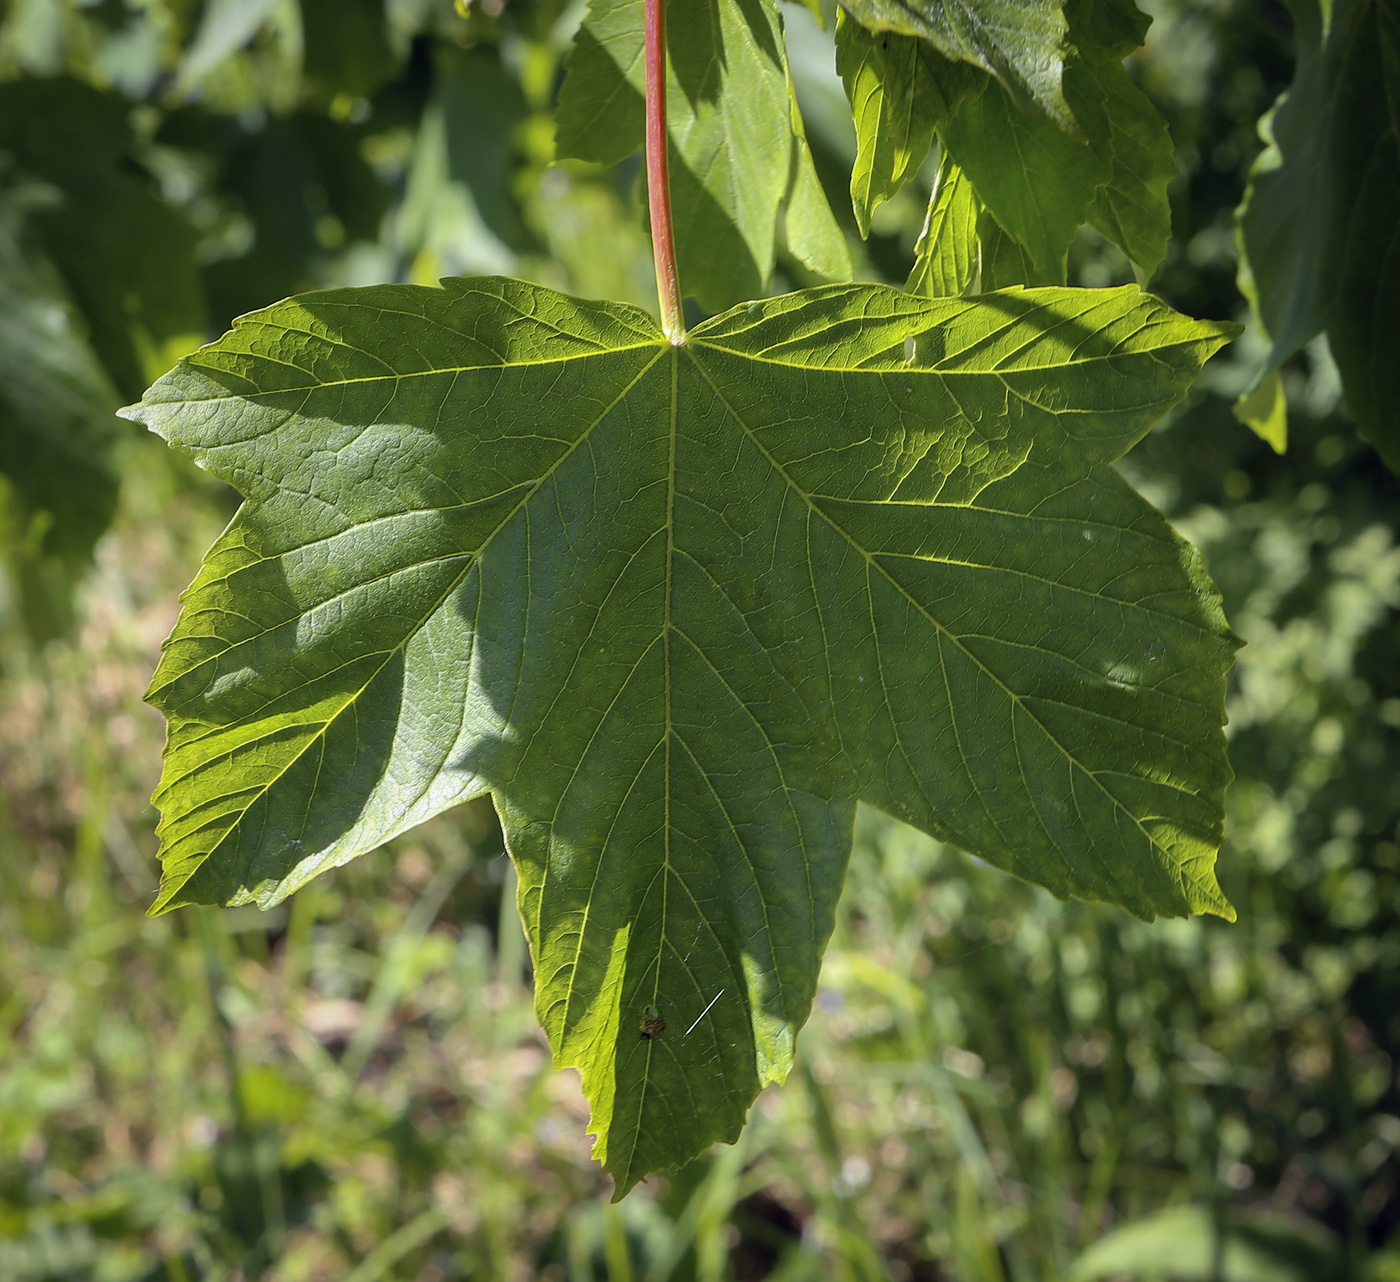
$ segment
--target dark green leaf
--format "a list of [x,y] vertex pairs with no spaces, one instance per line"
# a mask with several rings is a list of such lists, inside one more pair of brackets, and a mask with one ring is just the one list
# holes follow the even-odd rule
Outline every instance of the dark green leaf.
[[212,188],[250,221],[254,241],[246,252],[214,262],[203,273],[212,313],[225,320],[286,295],[291,290],[310,287],[324,268],[329,250],[323,236],[327,221],[334,223],[343,241],[377,238],[390,194],[365,159],[362,146],[368,126],[332,120],[319,111],[304,110],[258,122],[231,120],[191,106],[168,115],[158,141],[202,155],[215,169]]
[[23,618],[33,639],[42,642],[61,631],[68,621],[67,591],[108,524],[116,504],[117,483],[108,455],[114,436],[117,393],[83,337],[58,274],[23,234],[22,204],[13,191],[0,189],[0,551],[17,584]]
[[1133,0],[1068,0],[1065,9],[1070,28],[1072,42],[1082,55],[1095,63],[1110,61],[1122,62],[1143,45],[1152,20],[1138,9]]
[[132,397],[201,339],[205,322],[204,295],[194,257],[195,232],[188,222],[159,196],[129,158],[133,140],[125,123],[130,107],[121,100],[67,78],[10,82],[0,86],[0,150],[8,150],[22,169],[55,185],[60,198],[32,211],[29,222],[87,323],[91,344],[121,393]]
[[842,7],[870,31],[896,33],[924,38],[948,59],[968,62],[994,75],[1015,97],[1033,107],[1068,133],[1077,133],[1078,127],[1063,95],[1061,83],[1067,27],[1062,0],[841,0]]
[[1105,183],[1095,191],[1089,210],[1089,220],[1150,278],[1165,256],[1171,233],[1171,214],[1166,189],[1177,173],[1175,154],[1165,120],[1133,82],[1119,59],[1111,58],[1094,63],[1075,57],[1066,68],[1065,90],[1090,143],[1108,173]]
[[303,72],[308,85],[332,102],[338,96],[369,97],[395,73],[399,60],[389,43],[383,0],[300,0],[303,48]]
[[158,909],[191,902],[274,903],[318,873],[465,799],[491,791],[518,869],[542,1020],[561,1065],[578,1065],[593,1109],[599,1153],[624,1191],[649,1170],[686,1162],[715,1138],[734,1139],[757,1090],[787,1073],[839,892],[858,798],[1062,894],[1114,901],[1140,914],[1231,911],[1214,881],[1225,782],[1224,679],[1235,645],[1197,556],[1111,466],[1183,393],[1231,327],[1186,320],[1137,289],[1016,291],[967,299],[922,300],[879,285],[833,286],[739,307],[671,346],[644,312],[497,278],[304,295],[254,315],[183,363],[129,413],[249,496],[188,592],[149,695],[170,720],[166,767],[158,793],[165,874]]
[[1269,145],[1256,162],[1240,213],[1241,281],[1273,343],[1267,367],[1275,369],[1323,329],[1327,331],[1349,409],[1392,470],[1400,471],[1400,434],[1393,406],[1400,402],[1400,363],[1395,360],[1395,335],[1400,332],[1400,5],[1393,0],[1335,0],[1326,32],[1315,3],[1299,4],[1301,57],[1293,86],[1260,129]]
[[1023,245],[1003,229],[989,211],[982,209],[977,217],[977,231],[980,249],[980,285],[983,290],[989,291],[1025,285],[1040,286],[1055,283],[1037,269]]
[[1067,135],[1041,115],[1019,109],[1000,84],[992,84],[981,96],[964,102],[953,119],[939,129],[944,144],[971,181],[980,200],[1002,228],[1024,246],[1039,278],[1056,283],[1065,281],[1067,247],[1089,214],[1096,190],[1109,179],[1110,167],[1090,146]]

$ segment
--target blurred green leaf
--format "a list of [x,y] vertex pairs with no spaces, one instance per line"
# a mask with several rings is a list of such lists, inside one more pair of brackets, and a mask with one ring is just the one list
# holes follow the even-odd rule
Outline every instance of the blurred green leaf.
[[1276,368],[1265,373],[1253,389],[1241,395],[1235,403],[1234,412],[1237,419],[1249,427],[1272,446],[1277,453],[1284,453],[1287,442],[1287,406],[1281,378]]
[[422,117],[402,204],[396,216],[396,236],[409,255],[427,255],[427,269],[416,272],[419,279],[513,268],[514,255],[532,242],[510,193],[515,160],[512,137],[529,113],[518,84],[497,58],[485,50],[440,49],[435,60],[433,90]]
[[156,137],[160,144],[187,152],[206,171],[212,192],[248,221],[252,243],[216,258],[201,272],[210,311],[218,323],[316,283],[328,259],[347,242],[378,239],[391,194],[365,158],[362,146],[368,127],[349,121],[336,121],[317,111],[304,110],[265,119],[254,126],[194,105],[167,114]]
[[208,0],[204,6],[198,30],[192,44],[184,51],[179,70],[178,91],[188,95],[211,73],[248,44],[268,20],[279,5],[280,0]]
[[133,396],[201,340],[205,321],[204,298],[194,254],[196,234],[185,218],[157,195],[153,183],[129,159],[133,143],[126,102],[68,78],[0,83],[0,150],[8,150],[21,170],[54,184],[61,198],[31,212],[30,224],[85,318],[93,347],[122,395]]
[[307,86],[332,101],[341,95],[366,99],[392,77],[401,61],[391,45],[386,21],[384,0],[300,0],[303,51],[303,70]]
[[1361,430],[1393,471],[1400,472],[1400,439],[1393,408],[1400,398],[1400,365],[1394,358],[1395,334],[1400,333],[1400,6],[1393,0],[1336,0],[1324,14],[1313,0],[1303,0],[1295,7],[1300,54],[1293,86],[1259,127],[1267,146],[1254,165],[1239,212],[1240,284],[1273,342],[1267,369],[1274,370],[1325,328],[1341,375],[1347,404]]
[[1244,1218],[1233,1212],[1223,1212],[1218,1219],[1207,1206],[1181,1206],[1118,1227],[1081,1254],[1070,1273],[1071,1282],[1123,1277],[1150,1280],[1166,1277],[1176,1282],[1333,1282],[1348,1275],[1345,1257],[1332,1235],[1320,1226],[1271,1216]]
[[[115,509],[117,481],[108,456],[115,434],[118,396],[84,338],[59,277],[37,247],[22,236],[24,205],[13,188],[0,187],[0,551],[17,586],[22,619],[33,640],[46,641],[68,626],[68,593]],[[30,202],[43,201],[42,193],[31,193]]]

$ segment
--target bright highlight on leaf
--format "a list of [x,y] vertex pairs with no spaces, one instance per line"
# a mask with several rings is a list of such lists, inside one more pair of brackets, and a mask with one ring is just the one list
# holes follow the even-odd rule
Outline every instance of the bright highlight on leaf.
[[949,297],[961,295],[971,290],[979,275],[981,248],[978,232],[980,204],[965,174],[945,152],[931,196],[927,215],[915,248],[915,263],[905,287],[908,292],[933,297]]
[[1235,643],[1196,555],[1111,466],[1187,388],[1232,327],[1187,320],[1138,290],[1037,290],[932,300],[873,285],[833,286],[739,307],[702,325],[677,349],[643,311],[493,278],[309,294],[258,312],[182,363],[129,412],[248,497],[189,590],[149,695],[170,720],[166,767],[158,793],[165,874],[157,910],[193,902],[274,904],[316,874],[465,799],[491,791],[518,869],[541,1016],[559,1063],[581,1069],[602,1158],[620,1189],[737,1134],[756,1092],[784,1076],[810,1007],[861,799],[1061,895],[1117,902],[1137,914],[1232,913],[1213,877],[1225,786],[1224,679]]

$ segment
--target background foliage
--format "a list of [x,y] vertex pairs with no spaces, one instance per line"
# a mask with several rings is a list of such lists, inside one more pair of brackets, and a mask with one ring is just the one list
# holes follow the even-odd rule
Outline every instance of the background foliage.
[[[1315,339],[1282,367],[1293,440],[1282,457],[1234,423],[1228,407],[1265,362],[1262,340],[1210,374],[1190,408],[1152,435],[1123,466],[1202,549],[1247,645],[1231,697],[1231,752],[1237,773],[1220,878],[1241,919],[1149,925],[1085,904],[1063,904],[870,815],[864,821],[803,1053],[807,1068],[762,1098],[740,1143],[607,1208],[572,1078],[551,1073],[528,1003],[527,960],[490,811],[454,813],[315,885],[273,915],[196,911],[149,921],[159,720],[138,702],[178,589],[230,509],[229,496],[106,412],[238,312],[311,285],[503,270],[588,295],[650,303],[649,267],[631,163],[553,163],[550,108],[577,13],[551,6],[15,0],[0,27],[0,1276],[17,1278],[837,1277],[1012,1279],[1149,1275],[1164,1261],[1147,1219],[1164,1208],[1195,1208],[1157,1227],[1183,1276],[1386,1279],[1400,1275],[1400,556],[1395,484],[1340,410],[1339,374]],[[1291,27],[1278,7],[1206,2],[1156,7],[1136,81],[1170,120],[1174,235],[1152,287],[1187,314],[1239,315],[1231,212],[1258,147],[1254,123],[1289,82]],[[793,75],[815,164],[859,275],[903,281],[931,172],[871,211],[869,239],[845,199],[855,147],[828,40],[801,10],[785,10]],[[1070,249],[1069,277],[1082,285],[1131,279],[1117,249],[1083,230]],[[808,268],[776,243],[773,288],[804,282]]]

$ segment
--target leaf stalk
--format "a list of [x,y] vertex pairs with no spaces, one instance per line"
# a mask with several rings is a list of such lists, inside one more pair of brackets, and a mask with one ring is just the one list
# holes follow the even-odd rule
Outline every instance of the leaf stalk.
[[644,0],[646,151],[647,182],[651,234],[662,328],[669,340],[677,346],[685,342],[685,330],[675,248],[670,191],[666,93],[667,86],[666,63],[665,0]]

